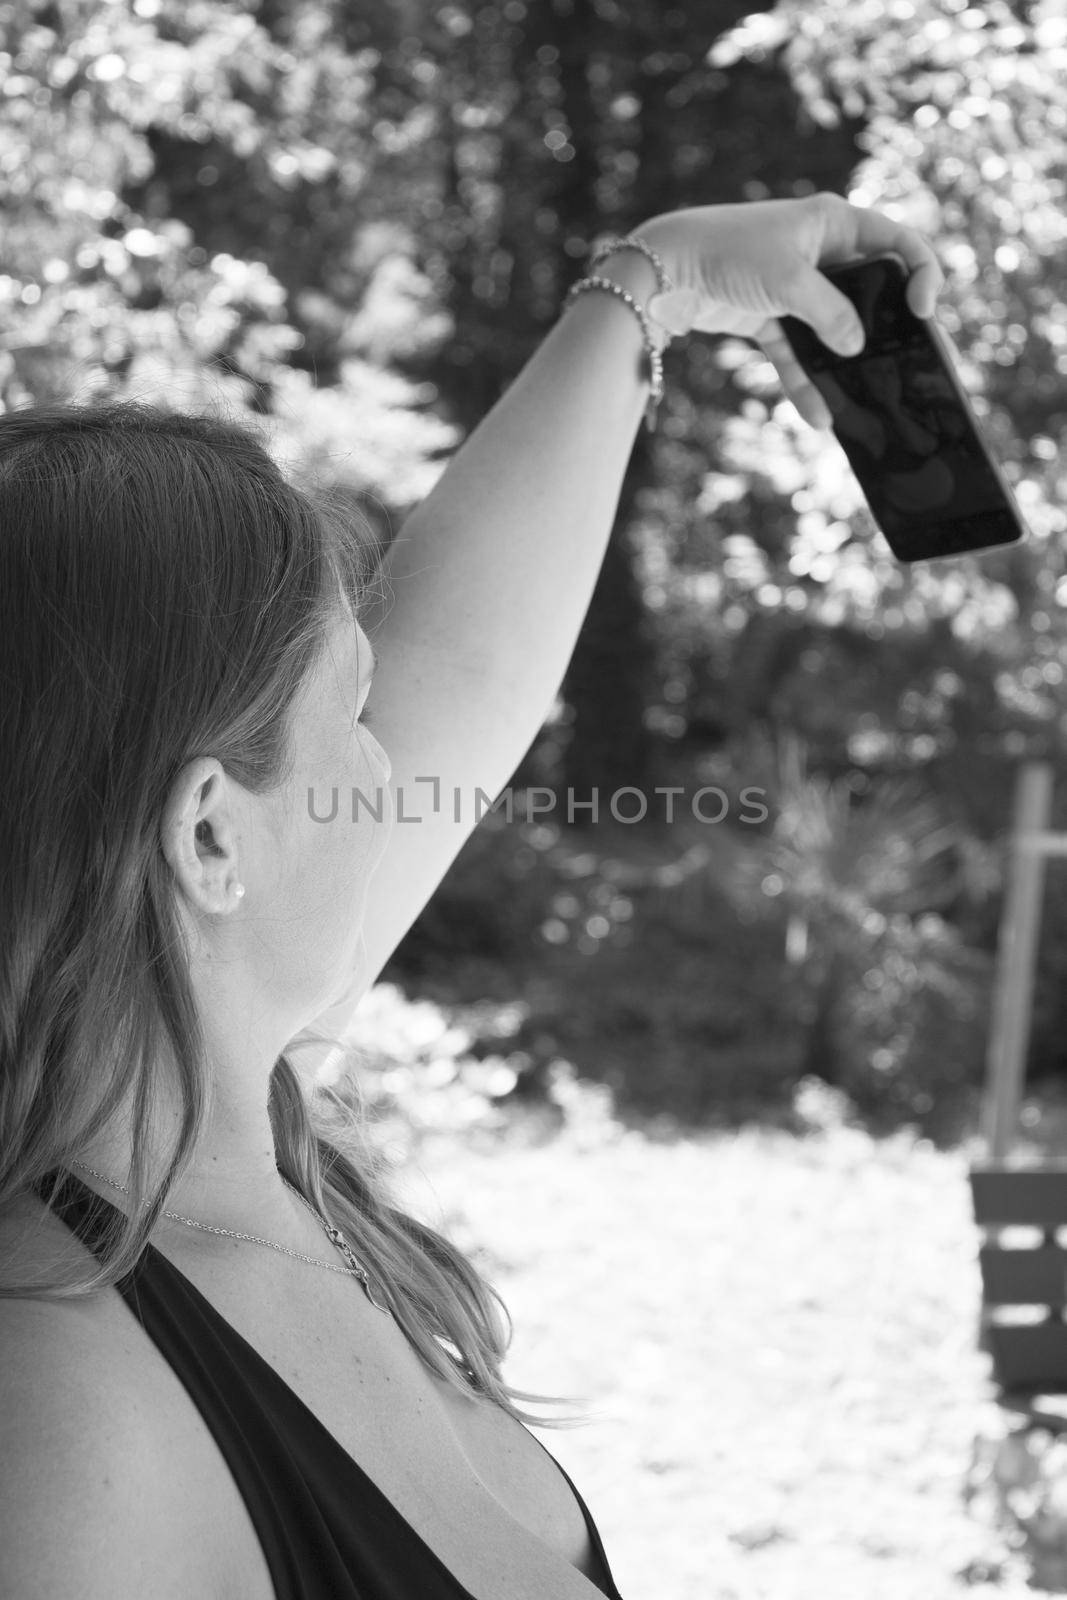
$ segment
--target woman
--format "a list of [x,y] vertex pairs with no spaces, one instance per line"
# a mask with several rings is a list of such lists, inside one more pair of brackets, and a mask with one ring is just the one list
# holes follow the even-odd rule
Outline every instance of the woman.
[[557,692],[593,588],[664,336],[649,314],[760,340],[801,412],[815,426],[829,419],[785,347],[776,318],[791,311],[837,348],[854,349],[857,315],[818,266],[893,249],[908,263],[912,309],[930,316],[942,275],[927,241],[884,217],[822,193],[802,200],[690,209],[657,216],[607,252],[530,362],[459,452],[388,552],[384,599],[372,590],[365,543],[335,510],[291,486],[252,437],[232,425],[132,405],[29,409],[0,418],[0,656],[4,686],[3,833],[11,855],[4,884],[0,1157],[0,1395],[10,1444],[0,1499],[2,1600],[216,1597],[220,1600],[572,1600],[616,1590],[594,1523],[569,1478],[527,1429],[499,1370],[506,1343],[489,1287],[454,1247],[393,1205],[356,1122],[313,1078],[317,1041],[335,1037],[445,873],[477,819],[476,792],[500,793]]

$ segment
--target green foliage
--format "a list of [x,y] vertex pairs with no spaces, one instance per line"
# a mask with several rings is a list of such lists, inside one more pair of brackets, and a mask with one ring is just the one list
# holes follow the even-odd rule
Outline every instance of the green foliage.
[[718,460],[702,491],[726,538],[726,600],[752,597],[762,606],[867,631],[886,654],[943,618],[957,640],[970,645],[977,673],[993,678],[997,708],[1013,728],[1060,747],[1066,589],[1062,579],[1067,461],[1062,444],[1067,343],[1067,302],[1058,268],[1066,230],[1061,197],[1067,169],[1067,116],[1061,99],[1067,40],[1058,6],[990,4],[967,10],[943,0],[902,0],[888,7],[841,0],[786,0],[770,14],[751,17],[711,53],[718,66],[773,53],[803,99],[806,117],[825,128],[860,118],[859,146],[867,152],[848,182],[849,198],[924,228],[934,240],[947,277],[938,316],[957,346],[962,376],[1031,529],[1031,539],[1016,549],[909,569],[897,567],[873,530],[839,446],[801,430],[790,406],[777,400],[768,364],[731,341],[717,352],[747,397],[723,434]]
[[782,1001],[785,967],[780,930],[746,914],[742,920],[716,880],[704,870],[706,858],[697,845],[686,850],[668,827],[604,827],[591,838],[584,830],[498,821],[477,831],[385,975],[421,994],[458,1003],[462,1013],[477,998],[514,999],[523,1007],[503,1047],[490,1011],[483,1020],[490,1029],[482,1048],[504,1054],[518,1071],[518,1094],[543,1092],[560,1060],[610,1087],[619,1113],[666,1114],[705,1124],[785,1107],[799,1068],[800,1038]]
[[[546,1086],[560,1058],[611,1087],[619,1112],[674,1116],[699,1125],[787,1114],[798,1082],[815,1075],[839,1086],[872,1125],[886,1129],[908,1121],[939,1142],[957,1134],[983,1079],[992,953],[979,942],[999,873],[998,856],[916,780],[888,779],[864,792],[848,775],[832,781],[811,770],[803,742],[787,736],[779,744],[758,737],[703,768],[702,779],[732,799],[753,795],[747,815],[734,805],[721,825],[700,822],[682,799],[673,821],[584,829],[486,819],[386,973],[417,993],[468,1005],[480,997],[516,998],[524,1009],[504,1048],[524,1092]],[[756,815],[756,795],[767,811],[762,825]],[[501,1049],[495,1028],[487,1050]]]
[[986,954],[966,948],[956,929],[934,913],[914,919],[900,916],[889,918],[884,933],[871,949],[851,954],[850,982],[842,978],[834,1035],[841,1085],[874,1130],[887,1131],[905,1119],[939,1142],[957,1140],[966,1125],[966,1115],[984,1075],[991,962]]
[[[332,28],[328,9],[308,10],[283,44],[242,4],[83,1],[0,10],[2,164],[0,168],[0,296],[6,329],[0,352],[0,401],[6,409],[54,396],[168,398],[191,408],[221,406],[252,421],[268,413],[270,441],[296,469],[401,506],[426,494],[439,472],[432,458],[457,442],[453,428],[417,409],[433,396],[352,351],[334,353],[335,382],[322,388],[294,362],[309,337],[298,325],[301,302],[276,275],[286,256],[275,249],[270,225],[329,182],[333,198],[347,203],[343,242],[350,249],[358,232],[349,209],[366,176],[372,51],[336,55],[322,44]],[[212,235],[220,187],[230,225],[225,244]],[[304,277],[304,321],[323,308]],[[336,245],[336,223],[318,227]],[[319,241],[305,229],[313,260]]]
[[[486,822],[398,954],[394,971],[453,997],[531,995],[529,1077],[559,1049],[633,1101],[707,1115],[739,1092],[769,1099],[797,1072],[819,1070],[876,1113],[916,1115],[974,1077],[982,963],[992,955],[1012,772],[1022,754],[1046,754],[1065,772],[1064,733],[1067,296],[1063,283],[1067,31],[1055,0],[1010,6],[1003,0],[790,0],[751,13],[743,3],[549,5],[311,0],[11,0],[0,6],[0,406],[105,392],[230,410],[254,422],[297,473],[337,488],[388,537],[543,338],[591,240],[669,207],[836,190],[926,228],[948,273],[939,319],[955,340],[964,379],[1032,530],[1021,548],[908,569],[892,562],[837,446],[802,426],[761,354],[741,341],[694,338],[667,353],[668,391],[656,437],[639,440],[621,495],[616,536],[557,710],[523,765],[532,781],[551,784],[782,783],[769,752],[804,749],[806,765],[766,829],[573,830],[556,838]],[[1034,1067],[1063,1065],[1062,915],[1050,894],[1035,1016]],[[894,779],[912,784],[911,822],[888,801]],[[777,897],[751,887],[779,876]]]

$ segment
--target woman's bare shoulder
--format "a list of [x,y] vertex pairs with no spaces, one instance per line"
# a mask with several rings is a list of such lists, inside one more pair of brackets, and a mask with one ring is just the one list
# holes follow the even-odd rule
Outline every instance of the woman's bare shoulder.
[[43,1600],[76,1595],[87,1600],[114,1600],[117,1595],[147,1594],[170,1600],[191,1594],[221,1594],[209,1542],[190,1537],[197,1509],[188,1477],[170,1449],[131,1330],[122,1325],[125,1309],[116,1294],[104,1291],[85,1299],[0,1298],[0,1423],[7,1467],[0,1477],[0,1546],[3,1550],[0,1600]]

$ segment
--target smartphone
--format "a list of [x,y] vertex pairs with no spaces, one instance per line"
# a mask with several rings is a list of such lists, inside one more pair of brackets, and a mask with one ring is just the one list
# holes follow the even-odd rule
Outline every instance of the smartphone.
[[834,432],[847,457],[874,518],[895,557],[902,562],[929,560],[1010,545],[1028,532],[1010,488],[982,437],[975,414],[957,375],[950,344],[934,320],[916,317],[906,302],[907,268],[896,254],[886,254],[855,263],[824,268],[825,275],[854,303],[865,328],[866,346],[855,356],[845,357],[829,349],[804,321],[784,315],[780,324],[798,360],[830,408]]

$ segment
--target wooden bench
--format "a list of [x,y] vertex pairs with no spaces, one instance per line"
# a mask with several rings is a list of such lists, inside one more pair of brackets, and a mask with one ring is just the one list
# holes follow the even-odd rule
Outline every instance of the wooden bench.
[[[1008,852],[1004,906],[999,935],[986,1068],[983,1126],[988,1160],[973,1163],[969,1174],[976,1223],[983,1233],[979,1256],[983,1288],[980,1342],[992,1357],[994,1379],[1004,1405],[1059,1433],[1067,1428],[1067,1251],[1057,1242],[1057,1229],[1067,1240],[1067,1153],[1030,1166],[1011,1165],[1008,1158],[1017,1138],[1029,1040],[1033,989],[1047,864],[1053,858],[1067,856],[1067,835],[1050,828],[1054,775],[1051,763],[1026,761],[1018,768]],[[1008,1247],[1001,1235],[1005,1228],[1038,1230],[1030,1248]],[[1037,1321],[1006,1317],[1024,1307],[1036,1308]]]
[[963,1494],[972,1509],[983,1505],[1014,1550],[1026,1557],[1031,1584],[1054,1593],[1067,1592],[1067,1525],[1058,1510],[1063,1469],[1060,1454],[1067,1431],[1067,1251],[1061,1240],[1067,1241],[1067,1154],[1045,1137],[1022,1165],[1009,1159],[1017,1141],[1029,1039],[1033,990],[1047,862],[1067,855],[1067,834],[1050,828],[1053,772],[1049,763],[1025,762],[1018,772],[992,1003],[983,1116],[986,1158],[972,1163],[969,1176],[975,1222],[980,1232],[979,1259],[982,1284],[979,1347],[990,1356],[1000,1415],[996,1424],[983,1421],[976,1436]]
[[[975,1219],[984,1234],[979,1253],[983,1290],[980,1343],[992,1358],[993,1375],[1002,1405],[1025,1414],[1026,1421],[1058,1432],[1067,1431],[1067,1250],[1059,1239],[1067,1240],[1067,1165],[1066,1161],[1030,1169],[995,1163],[974,1165],[969,1172]],[[1006,1244],[1001,1235],[1004,1228],[1031,1230],[1031,1245]],[[1005,1319],[1003,1312],[1017,1313],[1022,1306],[1034,1309],[1032,1320]]]

